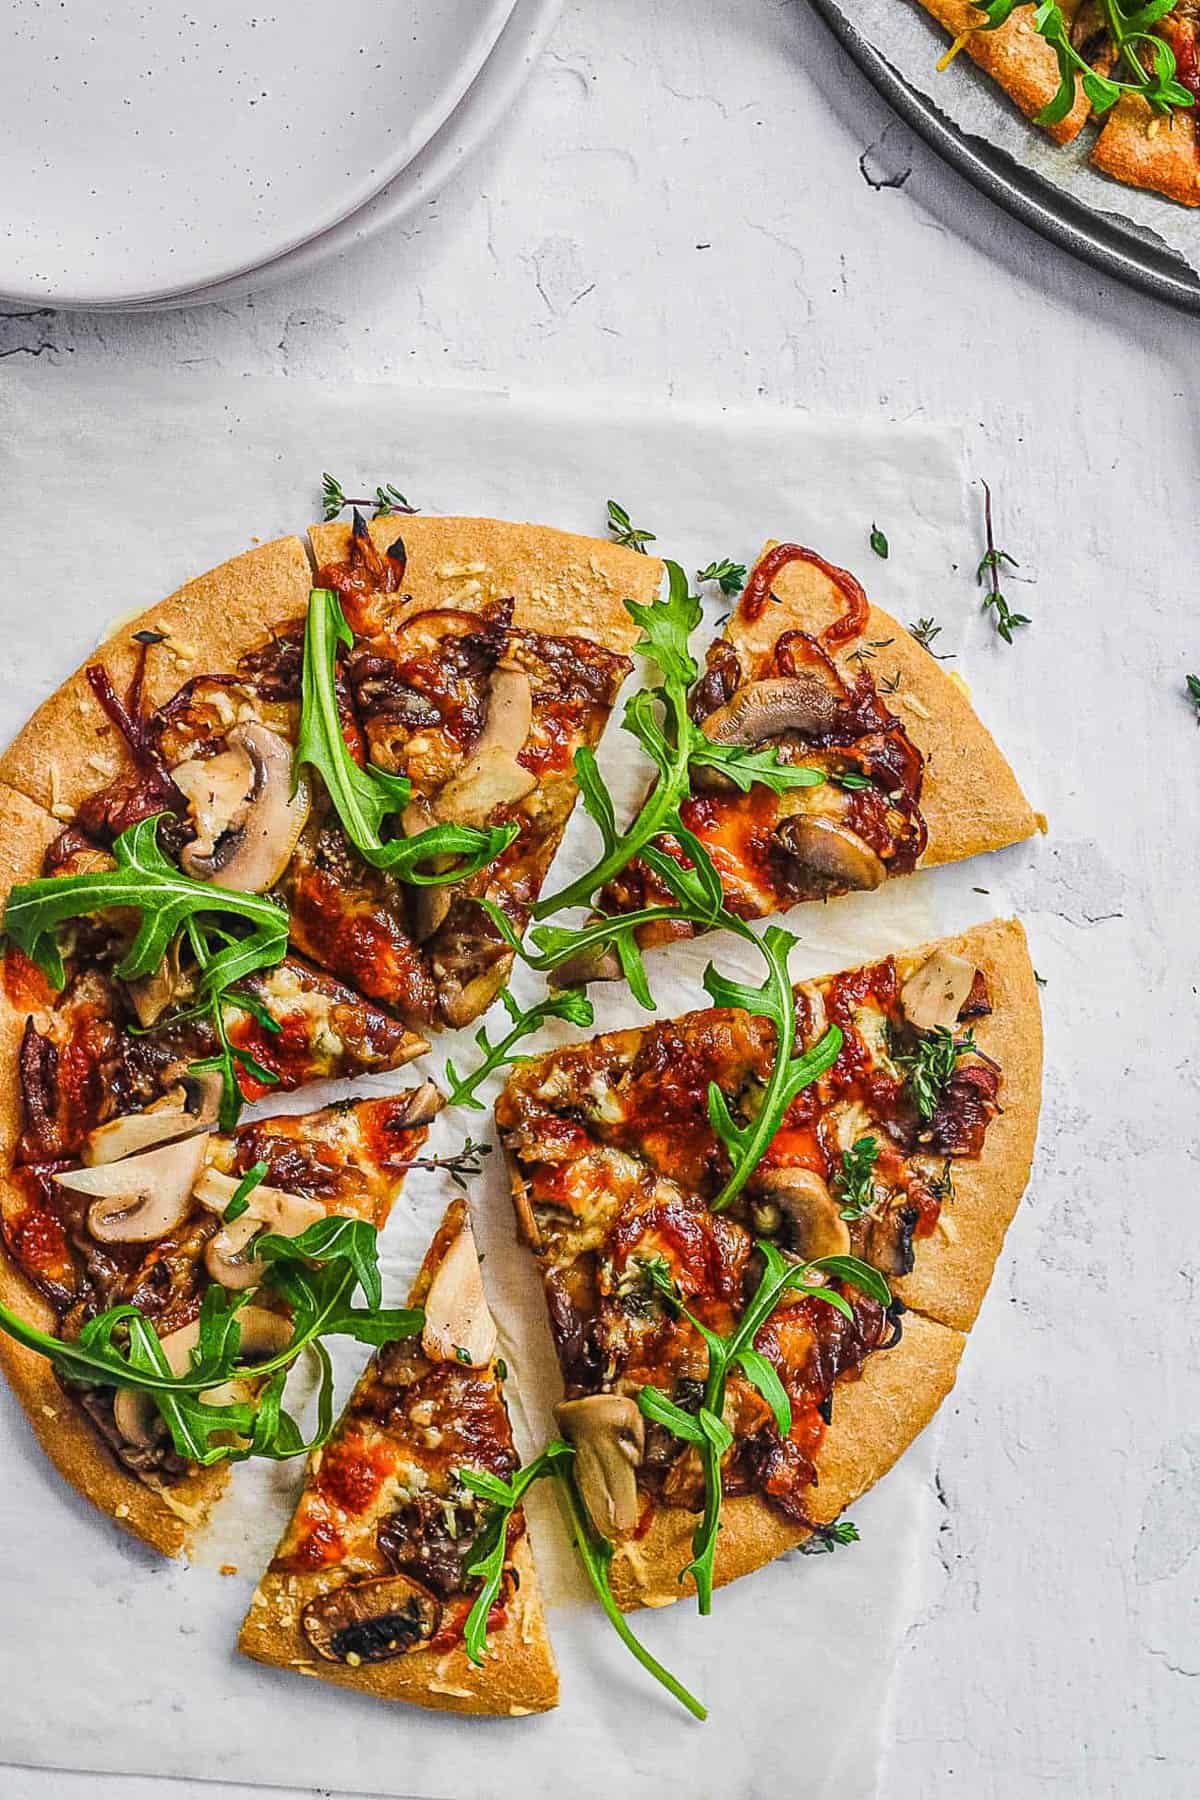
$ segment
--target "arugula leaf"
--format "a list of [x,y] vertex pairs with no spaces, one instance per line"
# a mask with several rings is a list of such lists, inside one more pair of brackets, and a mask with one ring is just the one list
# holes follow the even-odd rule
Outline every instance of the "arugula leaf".
[[643,1414],[698,1449],[705,1480],[705,1505],[692,1537],[692,1560],[680,1574],[681,1581],[690,1573],[695,1581],[700,1614],[711,1612],[715,1557],[722,1503],[722,1461],[734,1441],[723,1421],[728,1375],[739,1368],[766,1399],[781,1435],[786,1436],[792,1422],[790,1399],[776,1370],[754,1346],[754,1338],[778,1305],[795,1290],[852,1318],[854,1310],[842,1294],[813,1276],[827,1276],[858,1289],[885,1308],[891,1301],[890,1290],[880,1272],[852,1256],[832,1256],[801,1264],[786,1260],[772,1244],[761,1240],[756,1245],[764,1260],[763,1275],[734,1329],[724,1338],[707,1327],[683,1304],[675,1284],[662,1262],[647,1258],[642,1268],[670,1309],[685,1317],[701,1337],[707,1350],[708,1368],[701,1406],[693,1417],[652,1384],[643,1385],[637,1400]]
[[667,560],[668,598],[649,604],[626,600],[626,608],[642,633],[633,651],[656,666],[660,684],[634,694],[626,705],[622,725],[637,740],[658,769],[658,781],[626,833],[618,832],[614,809],[591,750],[581,748],[573,759],[584,807],[600,830],[604,853],[592,869],[554,894],[541,898],[532,910],[539,921],[558,911],[583,904],[663,835],[672,836],[694,863],[696,839],[684,828],[679,809],[689,794],[692,767],[701,766],[718,770],[743,791],[758,783],[778,792],[821,784],[826,778],[820,769],[781,761],[775,750],[712,743],[689,716],[686,699],[699,671],[689,641],[701,619],[701,605],[680,565]]
[[475,1043],[483,1054],[483,1060],[467,1077],[460,1076],[451,1060],[447,1059],[445,1073],[448,1084],[447,1105],[467,1105],[476,1110],[483,1110],[482,1103],[475,1096],[480,1085],[497,1070],[529,1059],[512,1053],[516,1044],[539,1029],[547,1018],[560,1018],[581,1027],[591,1026],[595,1011],[583,990],[567,987],[550,995],[529,1009],[522,1009],[507,989],[501,991],[500,1000],[513,1023],[513,1029],[493,1045],[489,1039],[486,1025],[481,1026],[475,1037]]
[[485,1471],[461,1468],[455,1473],[462,1486],[493,1508],[487,1524],[476,1543],[473,1560],[466,1569],[467,1577],[480,1580],[481,1588],[472,1605],[463,1632],[468,1659],[481,1666],[487,1647],[487,1621],[500,1589],[506,1557],[509,1522],[526,1491],[560,1461],[574,1459],[571,1447],[560,1440],[552,1440],[530,1463],[519,1469],[509,1481]]
[[[1032,27],[1055,51],[1059,72],[1059,89],[1035,119],[1039,125],[1057,125],[1072,112],[1080,85],[1097,117],[1109,112],[1125,92],[1140,95],[1157,114],[1164,115],[1195,105],[1195,96],[1177,80],[1176,58],[1168,42],[1150,29],[1172,12],[1178,0],[1145,0],[1131,9],[1125,0],[1103,0],[1103,22],[1112,52],[1112,71],[1103,75],[1073,46],[1070,24],[1056,0],[974,0],[985,21],[976,29],[991,32],[1006,24],[1018,6],[1034,5]],[[946,56],[938,66],[945,67],[952,56]],[[956,40],[955,52],[965,39]],[[1123,79],[1114,72],[1121,68]]]
[[[320,773],[345,833],[365,861],[407,883],[425,886],[465,881],[489,865],[519,835],[518,823],[482,828],[444,822],[414,835],[383,839],[383,827],[403,813],[412,795],[409,780],[355,761],[345,741],[337,703],[335,671],[339,646],[350,648],[354,640],[336,595],[326,588],[311,591],[304,649],[301,720],[296,752],[296,769],[308,765]],[[451,858],[447,866],[427,868],[425,864]]]
[[249,1196],[263,1180],[268,1172],[268,1163],[261,1160],[253,1165],[240,1180],[222,1215],[223,1222],[227,1224],[235,1221],[249,1209]]

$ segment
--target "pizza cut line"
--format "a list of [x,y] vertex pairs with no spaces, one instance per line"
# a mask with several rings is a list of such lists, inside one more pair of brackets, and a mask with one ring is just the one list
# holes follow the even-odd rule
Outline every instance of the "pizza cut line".
[[749,1014],[717,1008],[565,1048],[526,1063],[510,1078],[496,1110],[521,1231],[539,1261],[567,1399],[621,1408],[631,1461],[616,1547],[612,1586],[623,1604],[659,1604],[676,1597],[705,1490],[698,1449],[646,1416],[641,1398],[650,1387],[687,1413],[701,1406],[710,1357],[695,1321],[723,1337],[733,1331],[762,1272],[762,1243],[798,1261],[855,1255],[887,1278],[893,1300],[889,1307],[837,1281],[850,1306],[840,1311],[801,1294],[771,1313],[753,1341],[790,1397],[790,1429],[781,1431],[761,1388],[737,1373],[726,1386],[722,1486],[727,1501],[716,1546],[716,1583],[726,1582],[833,1525],[843,1508],[888,1469],[945,1397],[1030,1169],[1040,1098],[1040,1017],[1034,978],[1020,925],[998,921],[930,946],[798,987],[795,1000],[804,1048],[836,1024],[844,1040],[832,1068],[796,1096],[745,1191],[728,1213],[709,1210],[727,1169],[708,1115],[708,1084],[716,1082],[736,1118],[752,1111],[772,1054],[773,1026]]
[[[1089,153],[1093,166],[1122,183],[1156,192],[1185,206],[1200,206],[1200,131],[1193,107],[1179,106],[1163,117],[1137,92],[1126,92],[1110,110],[1096,116],[1077,73],[1076,97],[1068,113],[1044,128],[1060,145],[1074,141],[1096,119],[1100,128]],[[967,0],[920,0],[923,7],[954,38],[952,55],[962,50],[1007,93],[1026,116],[1035,121],[1059,92],[1061,76],[1055,48],[1033,28],[1034,0],[1022,0],[997,29],[985,29],[986,14]],[[1098,0],[1061,0],[1061,11],[1072,48],[1084,64],[1104,75],[1127,81],[1129,73],[1116,58],[1104,11]],[[1175,58],[1175,82],[1200,103],[1200,3],[1196,0],[1175,0],[1174,7],[1147,29]]]
[[[722,634],[711,644],[688,706],[693,723],[713,744],[773,752],[779,763],[813,771],[815,783],[778,792],[757,781],[743,792],[719,771],[699,763],[690,769],[690,792],[678,810],[681,822],[704,847],[720,877],[726,909],[740,918],[762,918],[806,901],[877,888],[891,878],[1006,847],[1044,828],[959,682],[889,614],[871,604],[855,577],[808,549],[786,542],[765,548]],[[616,915],[673,903],[661,874],[639,855],[599,892],[597,912]],[[642,926],[637,937],[644,948],[694,933],[687,920]],[[590,959],[588,977],[620,973],[612,955]],[[688,862],[675,840],[665,835],[654,846],[677,861]]]

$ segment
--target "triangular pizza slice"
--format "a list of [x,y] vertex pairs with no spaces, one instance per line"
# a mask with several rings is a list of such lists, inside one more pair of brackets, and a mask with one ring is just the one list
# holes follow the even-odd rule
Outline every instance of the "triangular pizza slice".
[[411,1291],[410,1305],[425,1310],[421,1336],[381,1344],[355,1389],[332,1438],[313,1455],[295,1512],[249,1610],[239,1640],[241,1650],[257,1659],[387,1698],[460,1713],[521,1715],[556,1705],[558,1683],[522,1511],[514,1511],[509,1522],[500,1585],[487,1619],[486,1649],[477,1663],[469,1657],[463,1634],[482,1581],[471,1571],[488,1525],[488,1509],[461,1479],[463,1470],[507,1480],[518,1466],[503,1390],[504,1377],[465,1200],[449,1206]]
[[[605,1393],[627,1414],[624,1443],[638,1480],[612,1567],[613,1588],[626,1605],[675,1599],[706,1493],[705,1445],[728,1433],[719,1460],[724,1501],[715,1553],[715,1583],[731,1580],[814,1535],[828,1537],[839,1513],[888,1469],[944,1399],[1029,1172],[1040,1102],[1041,1034],[1036,984],[1021,926],[999,920],[938,942],[796,988],[798,1048],[809,1049],[835,1024],[843,1034],[838,1060],[796,1094],[748,1184],[726,1212],[711,1209],[730,1167],[710,1121],[709,1086],[716,1083],[735,1122],[754,1118],[774,1054],[774,1026],[742,1010],[712,1009],[560,1049],[521,1065],[497,1103],[497,1123],[509,1157],[519,1226],[539,1261],[568,1401]],[[765,1317],[727,1378],[722,1415],[702,1425],[713,1356],[697,1325],[730,1342],[773,1267],[839,1257],[826,1279],[844,1305],[790,1292]],[[865,1265],[890,1286],[891,1304],[841,1276]]]
[[[993,30],[985,29],[986,17],[970,0],[919,0],[923,7],[954,37],[953,56],[962,51],[999,84],[1027,117],[1033,120],[1057,95],[1061,78],[1055,50],[1033,28],[1030,17],[1037,0],[1018,4],[1003,25]],[[1091,105],[1080,86],[1073,106],[1063,119],[1045,128],[1057,143],[1069,143],[1077,137],[1091,116]],[[1061,0],[1061,12],[1074,37],[1079,16],[1094,37],[1096,8],[1086,0]]]
[[[714,743],[774,752],[779,761],[812,770],[814,781],[779,793],[757,781],[744,792],[718,770],[692,765],[690,793],[679,808],[680,821],[704,844],[722,881],[727,909],[744,918],[763,917],[803,901],[877,887],[893,877],[1004,847],[1028,837],[1043,825],[971,704],[964,687],[891,616],[870,604],[857,579],[810,550],[787,543],[769,546],[753,570],[726,628],[711,646],[689,704],[693,721]],[[597,896],[598,911],[615,914],[674,902],[662,878],[636,856]],[[645,928],[643,946],[693,932],[694,926],[671,922]]]
[[[114,1115],[93,1130],[74,1155],[19,1164],[0,1185],[0,1302],[14,1317],[57,1339],[79,1344],[98,1316],[133,1307],[155,1332],[175,1376],[187,1373],[207,1294],[219,1287],[222,1299],[250,1295],[239,1319],[244,1357],[273,1353],[290,1334],[287,1303],[264,1279],[266,1268],[253,1251],[260,1232],[294,1239],[333,1216],[382,1229],[442,1099],[431,1083],[388,1097],[338,1103],[311,1113],[259,1118],[228,1134],[216,1133],[213,1085],[186,1074],[151,1108]],[[0,1332],[0,1361],[45,1451],[68,1481],[127,1530],[168,1555],[181,1552],[225,1486],[228,1462],[201,1467],[180,1454],[155,1409],[140,1393],[59,1378],[46,1354],[14,1339],[10,1320]]]

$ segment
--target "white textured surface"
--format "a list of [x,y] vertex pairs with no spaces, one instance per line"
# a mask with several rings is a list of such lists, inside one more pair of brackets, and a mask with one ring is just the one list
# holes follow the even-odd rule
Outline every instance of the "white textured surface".
[[[540,387],[608,383],[644,398],[753,402],[892,417],[961,417],[974,466],[992,480],[1037,623],[1010,652],[971,618],[962,662],[1056,829],[1020,902],[1042,939],[1052,1070],[1040,1163],[945,1419],[938,1474],[945,1508],[902,1661],[883,1800],[969,1795],[975,1800],[1182,1800],[1198,1788],[1200,1432],[1197,1427],[1197,952],[1194,938],[1199,740],[1179,691],[1183,670],[1197,666],[1195,325],[1069,261],[986,206],[889,118],[802,5],[756,0],[584,0],[569,5],[542,67],[500,139],[421,220],[318,275],[227,308],[124,321],[32,315],[0,321],[0,356],[137,371],[184,367]],[[3,1800],[185,1800],[163,1784],[10,1775]],[[974,610],[967,571],[928,607],[937,614]],[[28,517],[58,515],[69,495],[28,492]],[[47,582],[79,578],[76,563],[47,569]]]

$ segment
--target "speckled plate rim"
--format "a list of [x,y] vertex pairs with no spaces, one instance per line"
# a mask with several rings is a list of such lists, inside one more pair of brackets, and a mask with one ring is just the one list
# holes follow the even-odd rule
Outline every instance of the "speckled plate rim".
[[836,0],[811,0],[815,8],[860,71],[912,129],[983,194],[1026,225],[1095,268],[1192,314],[1200,314],[1200,280],[1184,261],[1148,236],[1080,203],[994,148],[962,133],[904,81],[844,13]]
[[561,12],[563,0],[517,0],[488,59],[452,114],[411,162],[363,207],[324,232],[256,268],[214,284],[162,300],[129,302],[119,306],[86,310],[128,313],[163,311],[232,300],[310,270],[403,219],[432,198],[477,153],[510,110],[537,63]]
[[237,281],[296,252],[355,216],[388,186],[401,177],[456,112],[498,44],[511,17],[517,0],[480,0],[480,17],[452,70],[402,135],[378,172],[350,182],[341,198],[320,217],[313,219],[266,247],[265,254],[214,270],[210,280],[180,284],[165,283],[126,294],[61,293],[18,284],[6,286],[0,272],[0,305],[48,306],[56,310],[76,312],[111,312],[148,309],[186,303],[190,295]]

